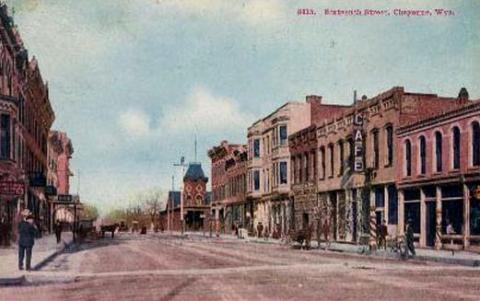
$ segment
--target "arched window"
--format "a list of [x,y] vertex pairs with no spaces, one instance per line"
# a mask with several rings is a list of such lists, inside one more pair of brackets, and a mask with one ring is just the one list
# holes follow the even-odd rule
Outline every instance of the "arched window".
[[406,176],[411,176],[411,144],[410,140],[406,140],[408,141],[405,141],[405,172]]
[[339,176],[343,175],[344,169],[344,144],[343,140],[339,140],[338,142],[339,150]]
[[453,139],[452,144],[453,150],[452,148],[453,159],[452,157],[453,162],[452,163],[453,169],[458,169],[460,168],[460,164],[461,144],[461,137],[460,130],[457,126],[452,129],[452,133]]
[[443,156],[442,155],[442,134],[439,132],[435,132],[435,163],[436,161],[435,170],[437,172],[441,172],[443,168],[442,161]]
[[420,174],[425,174],[426,172],[426,140],[424,136],[421,136],[419,139],[419,147],[420,169]]
[[320,148],[320,161],[321,161],[320,165],[321,171],[320,170],[321,179],[325,179],[326,175],[326,164],[325,147],[323,146],[321,147]]
[[480,166],[480,126],[479,122],[474,121],[476,122],[473,122],[471,127],[472,133],[472,165],[475,166]]

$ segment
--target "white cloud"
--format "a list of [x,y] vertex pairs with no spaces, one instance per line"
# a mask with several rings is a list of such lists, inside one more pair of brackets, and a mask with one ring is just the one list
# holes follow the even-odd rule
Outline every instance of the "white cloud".
[[183,103],[167,111],[161,123],[160,130],[179,131],[195,128],[200,131],[210,131],[230,129],[246,128],[253,120],[253,116],[242,112],[237,102],[230,98],[221,96],[215,95],[205,87],[201,86],[197,86]]
[[165,12],[170,13],[174,10],[180,13],[194,14],[209,17],[220,17],[226,20],[235,20],[243,22],[249,25],[257,26],[261,24],[266,25],[276,21],[282,20],[286,15],[286,6],[280,0],[257,0],[235,1],[213,0],[186,0],[182,1],[172,0],[157,0],[157,3],[163,8],[165,8]]
[[150,122],[150,117],[144,112],[140,110],[130,109],[125,112],[121,113],[118,119],[118,124],[127,135],[134,137],[143,137],[147,136],[151,133]]

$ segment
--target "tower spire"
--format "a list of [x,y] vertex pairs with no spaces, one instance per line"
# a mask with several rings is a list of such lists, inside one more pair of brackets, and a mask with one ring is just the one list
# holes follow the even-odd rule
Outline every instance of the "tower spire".
[[194,148],[194,154],[195,162],[197,162],[197,134],[195,133]]

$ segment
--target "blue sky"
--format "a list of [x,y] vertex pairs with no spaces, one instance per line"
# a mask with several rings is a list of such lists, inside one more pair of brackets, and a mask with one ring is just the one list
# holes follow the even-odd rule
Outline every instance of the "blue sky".
[[[410,91],[431,92],[454,97],[462,86],[466,86],[472,98],[480,98],[480,23],[478,19],[480,4],[475,1],[402,1],[365,1],[288,1],[262,0],[254,1],[86,0],[9,0],[8,4],[15,6],[15,21],[31,56],[37,56],[44,79],[49,80],[50,98],[56,113],[55,128],[65,130],[72,139],[74,145],[72,191],[76,192],[80,174],[80,193],[83,200],[97,204],[104,211],[113,206],[124,206],[135,192],[153,188],[170,189],[172,175],[180,176],[172,165],[183,154],[189,161],[194,159],[194,134],[198,136],[199,158],[206,172],[211,173],[206,150],[224,139],[237,143],[245,142],[247,125],[289,100],[303,100],[306,94],[321,94],[328,103],[349,104],[352,100],[354,88],[361,95],[373,96],[398,84]],[[314,8],[320,12],[326,8],[453,9],[456,15],[452,17],[359,17],[296,16],[297,8]]]

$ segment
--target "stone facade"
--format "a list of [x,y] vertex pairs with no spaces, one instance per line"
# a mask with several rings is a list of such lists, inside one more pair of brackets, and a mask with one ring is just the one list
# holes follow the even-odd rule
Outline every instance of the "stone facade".
[[[468,100],[468,93],[462,88],[457,101],[459,105],[452,109],[444,107],[442,112],[403,126],[398,129],[396,138],[398,147],[398,160],[396,160],[396,175],[399,191],[398,218],[400,231],[403,232],[407,220],[412,221],[417,243],[422,247],[480,250],[480,104],[479,100],[472,102]],[[448,224],[452,225],[453,233],[446,233]]]

